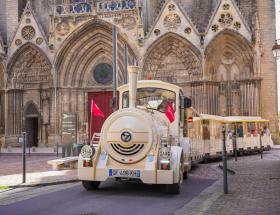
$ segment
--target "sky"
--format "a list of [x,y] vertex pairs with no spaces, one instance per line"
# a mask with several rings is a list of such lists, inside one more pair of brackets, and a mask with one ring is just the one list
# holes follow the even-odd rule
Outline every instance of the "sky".
[[[276,8],[276,38],[279,39],[280,39],[280,0],[275,0]],[[278,58],[277,64],[278,76],[277,74],[278,93],[278,112],[280,112],[280,61]]]

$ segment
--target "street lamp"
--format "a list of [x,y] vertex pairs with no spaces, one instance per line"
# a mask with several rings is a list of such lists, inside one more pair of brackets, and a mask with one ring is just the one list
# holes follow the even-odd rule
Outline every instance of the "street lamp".
[[280,39],[276,39],[278,40],[275,40],[275,44],[273,45],[272,50],[273,56],[277,59],[279,59],[280,57],[280,44],[278,44],[278,41],[280,41]]

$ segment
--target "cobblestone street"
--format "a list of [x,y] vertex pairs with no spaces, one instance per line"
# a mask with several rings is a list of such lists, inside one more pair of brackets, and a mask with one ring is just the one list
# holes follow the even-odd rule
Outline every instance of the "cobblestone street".
[[265,152],[262,160],[259,155],[255,155],[239,157],[236,163],[233,158],[228,161],[228,168],[236,172],[234,175],[228,174],[229,184],[229,194],[223,195],[222,170],[219,170],[217,163],[209,164],[206,166],[210,166],[219,172],[219,180],[210,187],[205,190],[198,196],[180,210],[175,213],[177,215],[181,214],[188,215],[206,214],[209,215],[236,215],[234,214],[243,215],[253,215],[257,214],[268,215],[275,215],[279,214],[280,208],[280,150],[274,150],[269,152]]
[[[201,164],[195,165],[189,174],[191,181],[196,180],[216,180],[215,183],[204,190],[197,196],[187,203],[181,208],[173,213],[176,215],[198,215],[202,214],[211,215],[221,215],[246,214],[251,215],[255,214],[270,215],[279,215],[280,207],[280,150],[276,149],[265,153],[262,160],[259,154],[239,157],[236,163],[232,157],[228,161],[228,169],[235,171],[234,175],[228,173],[229,187],[229,195],[223,195],[222,171],[218,166],[222,162],[216,162],[205,164]],[[72,170],[51,171],[51,166],[47,164],[47,160],[55,159],[55,155],[31,155],[31,157],[27,157],[27,184],[36,184],[72,180],[77,180],[77,170]],[[22,169],[21,156],[2,155],[0,158],[0,185],[17,185],[21,183],[21,171]],[[29,199],[22,194],[17,198],[18,194],[12,193],[13,197],[10,201],[8,197],[2,196],[6,203],[19,201],[25,199]],[[72,185],[67,184],[60,185],[59,189],[69,189]],[[30,190],[30,195],[38,196],[43,194]],[[52,192],[47,189],[45,193]],[[50,187],[49,190],[55,190]]]

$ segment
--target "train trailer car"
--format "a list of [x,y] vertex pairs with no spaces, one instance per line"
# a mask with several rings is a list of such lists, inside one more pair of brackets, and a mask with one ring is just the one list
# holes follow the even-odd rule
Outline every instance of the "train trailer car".
[[222,142],[222,126],[225,126],[226,132],[226,147],[228,155],[233,155],[235,148],[240,155],[256,152],[260,152],[262,150],[270,150],[273,145],[272,139],[268,128],[269,126],[269,121],[260,117],[242,116],[232,116],[226,117],[204,114],[200,114],[193,110],[191,114],[193,118],[192,125],[188,129],[188,136],[190,143],[190,147],[188,154],[192,163],[203,160],[206,161],[217,158],[221,158],[223,145]]
[[187,134],[186,129],[186,110],[191,104],[190,100],[184,97],[180,87],[160,81],[152,80],[137,81],[139,67],[131,66],[128,67],[129,83],[119,88],[119,110],[111,114],[104,123],[101,130],[99,144],[86,145],[81,150],[78,162],[78,177],[82,182],[83,186],[88,190],[97,189],[100,184],[110,178],[114,178],[119,181],[126,180],[124,181],[134,180],[149,184],[164,184],[168,193],[179,193],[183,182],[183,179],[187,177],[186,166],[188,159],[184,160],[184,148],[188,148]]

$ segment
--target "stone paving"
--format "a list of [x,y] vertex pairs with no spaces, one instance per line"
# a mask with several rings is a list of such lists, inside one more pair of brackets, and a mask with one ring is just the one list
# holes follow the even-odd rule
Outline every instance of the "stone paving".
[[236,163],[232,158],[228,162],[228,168],[236,172],[236,174],[232,175],[228,174],[229,188],[229,194],[223,194],[222,172],[218,167],[217,163],[208,164],[207,166],[220,172],[218,175],[220,179],[215,183],[201,193],[201,194],[175,213],[175,215],[198,215],[202,214],[211,215],[256,215],[260,214],[265,215],[276,215],[280,214],[280,149],[264,153],[263,159],[260,158],[260,155],[255,155],[239,157]]
[[[56,159],[56,156],[44,155],[37,155],[32,154],[30,157],[26,156],[26,183],[23,185],[29,185],[49,183],[60,182],[58,181],[77,180],[77,170],[72,170],[72,169],[57,171],[52,171],[51,165],[48,165],[47,162],[49,160]],[[0,157],[0,185],[13,186],[22,185],[22,157],[19,155],[12,155],[2,154]]]
[[[222,162],[217,162],[213,163],[196,165],[189,175],[196,178],[218,179],[213,185],[204,190],[201,194],[175,213],[175,215],[198,215],[203,214],[212,215],[228,215],[239,214],[256,215],[254,214],[275,215],[280,214],[280,150],[276,149],[265,153],[262,160],[259,155],[238,157],[237,163],[231,158],[228,162],[228,168],[236,172],[234,175],[228,174],[229,186],[229,194],[223,195],[222,170],[217,167]],[[41,156],[31,155],[31,157],[27,157],[27,184],[36,184],[72,180],[77,179],[77,170],[72,170],[52,171],[51,166],[46,163],[49,159],[54,159],[57,157],[48,155]],[[0,155],[0,185],[17,185],[21,183],[21,156]],[[20,188],[14,190],[19,193]],[[71,185],[65,185],[65,187],[71,187]],[[25,194],[21,195],[25,198]]]

